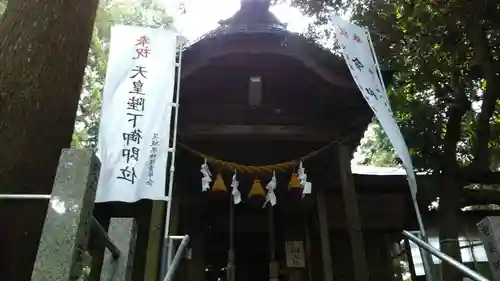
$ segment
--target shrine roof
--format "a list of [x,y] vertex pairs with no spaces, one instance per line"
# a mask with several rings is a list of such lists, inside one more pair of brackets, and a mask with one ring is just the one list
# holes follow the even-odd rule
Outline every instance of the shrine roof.
[[[212,123],[217,124],[218,132],[231,129],[222,125],[266,125],[301,126],[306,129],[317,129],[318,133],[311,137],[320,139],[315,145],[324,145],[340,135],[349,135],[348,143],[353,151],[358,145],[367,125],[372,121],[373,114],[360,93],[342,57],[303,35],[291,32],[269,10],[269,0],[243,0],[241,9],[228,19],[220,21],[219,27],[205,34],[185,47],[182,53],[182,74],[183,84],[181,97],[185,106],[180,113],[182,122],[181,126],[192,127],[196,120],[204,124]],[[253,75],[262,76],[266,90],[264,105],[258,110],[245,105],[248,91],[246,87],[248,80]],[[384,83],[388,84],[392,76],[391,72],[383,72]],[[320,138],[320,131],[332,131]],[[188,133],[183,133],[180,138],[186,141]],[[351,123],[356,123],[356,129],[352,129]],[[200,128],[196,128],[197,132],[205,131]],[[353,120],[346,123],[342,120]]]

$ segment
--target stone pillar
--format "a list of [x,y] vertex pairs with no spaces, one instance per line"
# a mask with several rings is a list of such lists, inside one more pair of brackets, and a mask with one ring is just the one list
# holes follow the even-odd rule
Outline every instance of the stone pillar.
[[358,206],[358,200],[351,171],[350,164],[351,160],[349,147],[342,145],[339,148],[339,161],[342,190],[344,204],[346,215],[347,226],[351,243],[353,259],[355,281],[369,281],[369,273],[364,244],[362,230],[361,221]]
[[108,234],[113,244],[122,252],[118,259],[114,259],[110,251],[106,248],[100,281],[132,281],[132,274],[137,236],[137,225],[135,219],[131,218],[111,218],[109,227]]
[[[88,250],[91,257],[90,272],[88,277],[88,281],[100,281],[102,269],[106,251],[106,247],[101,237],[97,237],[97,235],[92,234],[89,238]],[[97,202],[93,213],[94,217],[105,230],[109,229],[110,218],[105,212],[101,212],[100,204]]]
[[328,219],[325,203],[325,195],[324,191],[319,191],[317,194],[317,202],[318,212],[319,228],[321,244],[321,253],[322,257],[323,271],[324,281],[333,281],[333,276],[332,261],[330,241]]
[[38,251],[31,279],[33,281],[71,281],[76,280],[81,276],[83,254],[87,246],[94,203],[100,165],[92,150],[88,149],[63,149],[56,174],[52,193],[43,228]]

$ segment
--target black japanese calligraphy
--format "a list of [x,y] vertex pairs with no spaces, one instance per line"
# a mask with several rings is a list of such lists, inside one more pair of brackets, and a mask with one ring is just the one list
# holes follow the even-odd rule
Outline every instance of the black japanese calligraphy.
[[[144,89],[144,83],[147,79],[146,73],[148,72],[144,66],[136,65],[131,71],[130,79],[133,79],[126,105],[127,105],[126,111],[127,121],[132,125],[131,131],[122,132],[122,137],[125,145],[122,149],[122,157],[126,160],[127,166],[120,170],[121,175],[116,178],[118,179],[122,179],[134,184],[137,177],[134,165],[140,160],[140,145],[143,138],[143,131],[138,127],[138,121],[143,115],[146,103]],[[150,40],[148,36],[142,34],[136,41],[135,46],[136,56],[132,59],[137,59],[142,58],[147,59],[151,52],[149,46]]]
[[130,116],[130,119],[127,119],[129,120],[127,121],[132,123],[132,127],[135,128],[136,128],[137,124],[138,117],[142,117],[143,115],[144,114],[129,113],[128,111],[127,116]]
[[131,158],[132,159],[138,162],[140,149],[136,147],[131,147],[133,148],[128,148],[122,149],[122,156],[126,158],[126,162],[129,163]]
[[491,236],[492,234],[492,233],[491,229],[487,226],[482,226],[481,225],[480,230],[485,236]]
[[130,94],[145,95],[145,93],[143,91],[143,85],[144,85],[142,81],[141,80],[137,80],[132,82],[133,86],[133,89],[130,91],[129,92]]
[[357,58],[355,58],[351,60],[355,63],[354,64],[359,71],[362,71],[364,67],[364,66],[361,61]]
[[340,31],[340,35],[344,36],[344,37],[348,38],[348,34],[345,28],[341,28],[339,25],[338,27]]
[[135,168],[133,167],[126,166],[125,168],[120,169],[121,175],[116,178],[118,179],[122,179],[128,181],[133,184],[134,184],[136,179],[137,179],[137,176],[135,172]]
[[378,97],[375,93],[371,88],[365,88],[366,93],[371,96],[377,100],[378,100]]
[[144,109],[145,99],[140,97],[130,97],[127,104],[128,107],[127,108],[128,110],[132,110],[141,112],[145,110]]
[[145,73],[147,73],[147,72],[143,66],[137,66],[133,69],[132,70],[133,74],[129,77],[133,79],[140,75],[142,78],[146,79]]
[[123,133],[123,139],[126,143],[128,145],[132,142],[139,145],[142,138],[142,131],[139,129],[134,129],[132,132],[128,133]]
[[150,147],[149,164],[148,175],[148,179],[145,184],[152,186],[153,182],[154,183],[153,179],[154,175],[154,168],[157,157],[158,148],[159,142],[159,135],[157,133],[153,134],[153,135]]

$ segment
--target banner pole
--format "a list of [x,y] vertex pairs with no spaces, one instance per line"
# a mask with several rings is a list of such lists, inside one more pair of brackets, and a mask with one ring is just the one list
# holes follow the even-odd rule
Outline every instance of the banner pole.
[[170,234],[169,229],[171,212],[173,188],[175,168],[175,160],[177,140],[178,120],[179,111],[180,89],[181,71],[182,55],[183,45],[179,45],[179,55],[176,64],[177,71],[176,73],[177,77],[176,82],[176,94],[175,101],[172,108],[175,108],[174,123],[172,142],[172,149],[168,151],[172,153],[170,160],[170,172],[168,186],[166,215],[165,222],[165,229],[163,242],[162,253],[161,267],[162,271],[160,275],[160,280],[163,280],[164,276],[165,276],[169,266],[168,261],[172,259],[172,257],[168,257],[169,253],[173,253],[174,252],[169,248],[169,244],[172,248],[174,243],[168,243]]
[[[412,202],[416,217],[421,236],[421,238],[424,242],[429,243],[427,235],[420,210],[416,196],[416,192],[411,191],[411,186],[409,186],[412,199]],[[421,250],[421,254],[423,266],[426,273],[426,279],[429,281],[434,281],[434,276],[433,263],[431,255],[427,252],[422,252]],[[377,70],[377,74],[381,83],[384,92],[387,96],[387,91],[384,83],[379,64],[378,60],[376,59],[374,47],[370,32],[365,29],[366,34],[369,41],[369,46],[376,65]]]

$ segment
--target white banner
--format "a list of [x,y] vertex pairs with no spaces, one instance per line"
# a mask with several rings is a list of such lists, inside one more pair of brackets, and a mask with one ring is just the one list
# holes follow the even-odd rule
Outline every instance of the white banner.
[[382,78],[368,30],[364,28],[348,22],[339,18],[334,19],[336,38],[352,76],[363,96],[373,111],[394,147],[396,152],[401,159],[405,168],[410,189],[413,196],[416,196],[417,188],[416,179],[410,155],[406,144],[394,117]]
[[173,31],[139,27],[119,25],[112,27],[110,47],[102,104],[99,136],[98,153],[101,163],[101,170],[95,202],[119,201],[124,202],[133,202],[143,199],[165,200],[166,178],[172,103],[174,94],[177,34]]

